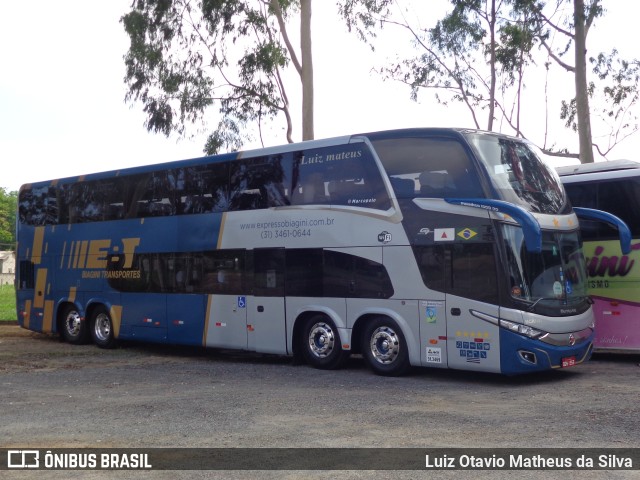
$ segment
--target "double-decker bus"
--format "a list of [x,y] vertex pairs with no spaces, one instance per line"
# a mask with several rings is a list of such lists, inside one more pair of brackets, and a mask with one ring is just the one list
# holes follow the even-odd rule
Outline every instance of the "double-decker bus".
[[629,353],[640,352],[640,253],[640,164],[632,161],[621,160],[557,168],[573,206],[605,210],[622,219],[630,228],[633,238],[631,252],[623,253],[617,240],[617,232],[606,224],[587,221],[582,223],[582,233],[587,264],[588,288],[594,301],[594,312],[596,319],[594,346],[596,351]]
[[587,281],[577,218],[555,171],[544,164],[534,146],[522,140],[484,132],[453,129],[410,129],[361,134],[28,184],[19,191],[17,306],[20,325],[39,332],[59,332],[67,342],[111,347],[119,339],[244,350],[294,356],[317,368],[338,368],[352,352],[360,354],[375,373],[400,376],[410,365],[516,374],[571,366],[587,360],[592,352],[593,315],[586,289]]

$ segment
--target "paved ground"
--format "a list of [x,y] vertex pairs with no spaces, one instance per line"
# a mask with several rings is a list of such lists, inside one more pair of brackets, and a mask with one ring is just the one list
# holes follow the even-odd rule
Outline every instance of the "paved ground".
[[[102,350],[90,345],[70,346],[51,336],[25,331],[14,325],[0,325],[0,447],[58,448],[63,447],[404,447],[483,447],[624,448],[640,446],[640,356],[597,356],[590,363],[569,369],[516,378],[461,372],[418,369],[399,379],[374,376],[357,356],[341,371],[322,371],[292,364],[288,358],[135,344],[127,344],[113,350]],[[11,478],[342,478],[371,478],[371,472],[153,472],[94,472],[11,472]],[[491,478],[612,478],[639,478],[640,471],[630,472],[492,472]],[[409,472],[379,472],[375,478],[477,478],[490,472]]]

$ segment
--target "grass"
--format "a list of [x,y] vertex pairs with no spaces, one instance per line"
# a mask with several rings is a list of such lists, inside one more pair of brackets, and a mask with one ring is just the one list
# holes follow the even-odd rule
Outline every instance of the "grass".
[[7,321],[17,321],[15,287],[9,284],[0,285],[0,322]]

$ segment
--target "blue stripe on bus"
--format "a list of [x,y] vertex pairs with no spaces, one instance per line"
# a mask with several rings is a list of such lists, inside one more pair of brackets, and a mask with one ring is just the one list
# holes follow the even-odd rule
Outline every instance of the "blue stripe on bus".
[[[565,346],[555,346],[536,340],[531,339],[510,331],[500,328],[500,347],[501,373],[508,375],[520,374],[530,372],[546,371],[561,368],[563,358],[575,357],[576,364],[589,360],[593,349],[593,332],[587,341],[573,347]],[[533,364],[526,361],[518,354],[519,350],[535,353],[537,362]]]

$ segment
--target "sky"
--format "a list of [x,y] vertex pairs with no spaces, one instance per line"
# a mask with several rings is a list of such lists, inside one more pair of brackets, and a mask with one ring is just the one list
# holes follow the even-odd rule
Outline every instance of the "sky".
[[[84,0],[42,0],[20,1],[2,0],[4,22],[0,34],[0,157],[1,161],[0,188],[16,192],[22,184],[95,172],[202,156],[206,135],[195,131],[190,138],[166,137],[146,131],[141,104],[125,104],[124,64],[123,57],[128,48],[128,39],[119,20],[130,8],[131,0],[88,1]],[[473,127],[468,113],[461,108],[440,106],[429,94],[422,93],[417,102],[410,100],[408,87],[390,80],[383,80],[370,69],[382,66],[398,53],[412,48],[400,32],[387,30],[374,53],[339,21],[334,0],[315,0],[313,4],[312,33],[315,88],[315,135],[318,139],[361,132],[396,128],[441,126]],[[625,58],[640,58],[636,20],[640,14],[640,2],[606,0],[607,14],[589,34],[588,49],[606,52],[615,46]],[[617,146],[608,159],[626,158],[640,161],[640,132]],[[558,73],[550,89],[552,98],[571,98],[573,93],[572,77]],[[424,0],[424,9],[417,18],[427,22],[440,18],[447,4],[445,0]],[[265,147],[287,142],[280,124],[266,130]],[[541,127],[529,138],[542,147],[544,112],[531,107],[527,114],[537,116],[533,124]],[[577,145],[577,137],[557,126],[550,131],[565,146]],[[294,137],[301,138],[298,123],[294,123]],[[545,82],[530,81],[532,90]],[[211,127],[218,123],[213,111]],[[260,144],[253,142],[247,148],[259,148]],[[549,116],[558,116],[555,105]]]

